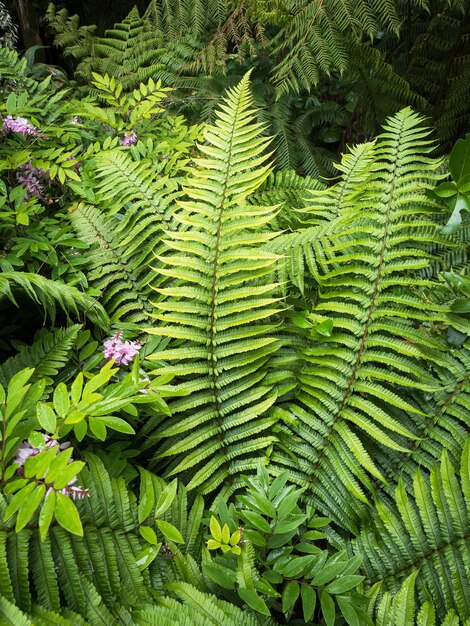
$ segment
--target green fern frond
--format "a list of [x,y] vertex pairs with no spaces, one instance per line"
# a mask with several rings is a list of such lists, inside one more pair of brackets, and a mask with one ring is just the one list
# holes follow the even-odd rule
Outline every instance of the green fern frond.
[[77,318],[87,317],[101,328],[106,328],[108,324],[108,318],[101,304],[94,299],[88,296],[75,287],[70,285],[49,279],[38,274],[23,272],[10,271],[0,273],[0,298],[6,298],[16,305],[15,290],[19,288],[22,292],[35,302],[40,305],[54,323],[58,305],[67,315],[72,314]]
[[[406,579],[397,594],[394,596],[389,592],[385,593],[376,609],[377,617],[376,626],[460,626],[461,622],[453,609],[449,611],[443,620],[438,623],[436,621],[436,613],[435,608],[431,601],[427,601],[422,604],[421,608],[417,611],[415,600],[415,583],[417,572],[415,572]],[[373,610],[380,587],[378,584],[373,591],[370,610]],[[462,626],[467,626],[468,622],[467,619]]]
[[446,320],[446,307],[431,302],[420,295],[423,287],[433,289],[433,284],[418,277],[417,272],[428,264],[425,246],[435,240],[436,228],[433,222],[422,216],[433,205],[424,193],[433,184],[439,162],[428,157],[433,145],[426,138],[430,132],[422,128],[420,117],[406,109],[389,120],[372,151],[373,160],[367,164],[362,182],[361,168],[353,167],[354,158],[342,166],[346,174],[359,171],[359,182],[344,192],[344,182],[323,193],[317,191],[318,199],[312,206],[313,215],[319,208],[339,216],[329,222],[322,232],[312,229],[304,234],[317,237],[310,242],[314,253],[313,277],[318,282],[318,299],[311,312],[334,323],[331,336],[316,340],[303,351],[304,367],[299,375],[298,402],[288,407],[299,426],[292,430],[285,427],[286,441],[297,462],[287,455],[275,454],[275,460],[290,468],[292,480],[310,487],[316,501],[335,517],[341,507],[342,497],[335,501],[333,483],[338,482],[360,500],[367,501],[364,488],[371,489],[370,475],[381,481],[384,477],[371,453],[379,446],[404,451],[396,436],[415,438],[404,417],[405,413],[425,416],[411,398],[414,391],[434,392],[441,386],[439,379],[431,375],[428,367],[435,363],[443,365],[439,341],[415,330],[415,319],[437,324]]
[[0,365],[0,385],[6,388],[10,379],[21,370],[27,367],[35,368],[34,378],[55,377],[65,365],[69,359],[70,353],[81,326],[75,325],[62,329],[57,329],[50,331],[42,330],[36,336],[32,345],[22,347],[16,355],[8,359]]
[[256,248],[276,236],[263,228],[275,217],[275,208],[250,205],[245,201],[269,176],[269,167],[266,163],[266,139],[260,136],[262,128],[256,123],[248,86],[248,75],[237,88],[230,91],[218,114],[216,124],[207,128],[205,134],[206,143],[200,147],[203,157],[195,159],[196,169],[184,188],[189,200],[180,203],[173,217],[182,229],[168,233],[167,252],[158,257],[157,273],[169,280],[156,290],[162,297],[154,303],[159,312],[153,316],[162,323],[160,328],[149,329],[151,333],[174,339],[168,349],[150,358],[169,362],[161,371],[174,374],[186,381],[189,395],[171,403],[172,416],[158,433],[159,446],[155,457],[162,465],[168,458],[173,459],[167,470],[168,475],[184,474],[190,488],[198,487],[204,491],[212,490],[236,474],[241,466],[246,469],[246,459],[254,467],[261,450],[265,449],[276,439],[269,432],[274,420],[265,414],[276,398],[274,386],[265,384],[267,358],[279,348],[279,341],[271,334],[275,325],[269,321],[279,310],[276,284],[267,281],[278,257]]
[[[469,467],[470,442],[468,438],[462,454],[459,474],[458,476],[446,450],[442,452],[440,465],[433,467],[429,476],[418,470],[413,478],[413,494],[408,496],[401,480],[395,492],[395,502],[392,506],[379,502],[367,528],[353,541],[354,549],[363,556],[363,569],[370,584],[381,583],[379,595],[387,591],[398,592],[394,611],[402,613],[407,603],[410,620],[406,624],[413,624],[411,596],[405,603],[405,596],[410,594],[415,579],[420,603],[431,597],[436,609],[436,616],[443,620],[452,609],[461,620],[469,619],[470,613],[470,581],[468,575],[470,559],[470,540],[468,531],[470,524],[470,510],[468,497],[470,482]],[[400,584],[406,576],[408,581],[400,592]],[[390,596],[384,596],[383,604],[387,604]]]

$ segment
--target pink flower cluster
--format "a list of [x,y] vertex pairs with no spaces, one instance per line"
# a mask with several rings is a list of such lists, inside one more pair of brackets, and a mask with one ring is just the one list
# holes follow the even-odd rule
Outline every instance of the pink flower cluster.
[[[56,447],[58,452],[68,448],[70,446],[70,442],[65,442],[60,444],[54,439],[43,433],[45,448],[37,448],[32,446],[26,441],[21,443],[16,453],[14,460],[19,466],[17,471],[21,473],[27,459],[33,456],[36,456],[46,448],[51,448]],[[73,477],[65,487],[59,490],[54,490],[58,493],[70,496],[74,499],[80,499],[88,496],[89,490],[79,486],[73,486],[77,479],[77,477]],[[54,489],[51,485],[46,493],[46,495]],[[72,462],[71,458],[68,463]]]
[[28,199],[34,196],[41,198],[43,197],[44,186],[40,182],[38,177],[43,176],[44,172],[42,169],[32,166],[31,162],[27,162],[17,170],[16,175],[17,180],[27,188],[26,198]]
[[129,133],[125,133],[124,138],[119,141],[119,144],[122,146],[128,147],[135,144],[137,142],[138,136],[137,138],[137,133],[133,130]]
[[122,341],[122,330],[120,330],[110,339],[104,342],[104,357],[108,360],[114,359],[116,365],[128,365],[135,357],[141,348],[140,342],[136,341]]
[[12,132],[16,132],[21,134],[25,136],[43,136],[41,132],[33,125],[29,123],[27,119],[20,117],[14,117],[8,114],[3,120],[2,131],[3,133]]

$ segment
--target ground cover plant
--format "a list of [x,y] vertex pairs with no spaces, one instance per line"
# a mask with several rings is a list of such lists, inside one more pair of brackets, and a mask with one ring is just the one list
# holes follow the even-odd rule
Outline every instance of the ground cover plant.
[[[71,69],[49,67],[13,50],[14,36],[0,52],[0,234],[0,310],[3,323],[0,336],[0,623],[18,625],[182,625],[470,626],[470,388],[468,247],[470,199],[470,134],[464,134],[468,111],[460,101],[468,76],[456,63],[434,102],[417,76],[419,61],[404,73],[402,65],[412,26],[401,3],[364,3],[349,17],[358,29],[347,39],[348,19],[331,24],[332,1],[315,14],[329,62],[298,29],[315,3],[219,3],[211,28],[200,19],[208,4],[152,3],[143,18],[136,11],[102,38],[51,6],[48,14],[61,46],[79,62]],[[281,109],[266,111],[266,102],[290,101],[283,124],[312,104],[305,90],[316,86],[320,111],[334,90],[353,105],[338,122],[312,124],[304,139],[326,179],[304,159],[286,163],[274,119]],[[359,60],[376,56],[376,82],[386,66],[408,95],[385,110],[360,99]],[[418,5],[408,13],[420,34],[434,32],[443,3],[431,3],[426,24]],[[320,134],[342,128],[336,157],[331,163]],[[469,7],[446,3],[443,15],[460,23]],[[403,19],[403,34],[395,54],[389,50],[394,21]],[[253,37],[232,46],[245,17]],[[465,49],[465,21],[449,46]],[[199,99],[218,81],[212,100]],[[261,78],[277,53],[268,81]],[[192,84],[194,107],[183,91]],[[376,38],[372,47],[361,38],[363,33]],[[421,60],[430,49],[418,47]]]

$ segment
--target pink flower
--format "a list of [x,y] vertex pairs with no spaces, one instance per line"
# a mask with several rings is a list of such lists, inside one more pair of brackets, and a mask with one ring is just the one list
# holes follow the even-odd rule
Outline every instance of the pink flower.
[[[16,455],[14,459],[14,463],[18,463],[20,467],[23,467],[25,462],[29,457],[34,456],[38,454],[44,450],[44,448],[36,448],[32,446],[26,441],[24,441],[18,447]],[[57,440],[54,439],[48,435],[43,433],[42,435],[44,440],[44,447],[50,448],[57,446],[58,451],[62,451],[70,446],[70,442],[66,442],[59,444]]]
[[130,133],[125,133],[124,138],[118,142],[122,146],[128,147],[135,144],[136,143],[138,138],[136,133],[133,129]]
[[108,360],[114,359],[116,365],[128,365],[135,357],[141,348],[140,342],[136,341],[131,342],[127,341],[123,342],[121,338],[123,330],[120,330],[110,339],[104,342],[104,357]]
[[41,132],[25,118],[17,117],[13,118],[11,115],[7,115],[7,117],[3,119],[2,131],[3,133],[12,132],[17,132],[25,136],[43,136]]
[[32,166],[31,162],[27,162],[18,168],[16,175],[17,180],[26,187],[27,191],[26,196],[26,200],[34,196],[41,198],[43,198],[44,187],[40,182],[38,177],[43,176],[44,172],[42,169]]

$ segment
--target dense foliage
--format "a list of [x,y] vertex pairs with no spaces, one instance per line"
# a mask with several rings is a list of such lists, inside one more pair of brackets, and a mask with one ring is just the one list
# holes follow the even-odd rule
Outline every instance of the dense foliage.
[[103,36],[51,5],[47,16],[66,61],[62,68],[37,63],[15,51],[13,35],[0,50],[0,307],[3,323],[0,336],[0,624],[228,626],[295,624],[318,626],[470,626],[470,384],[468,255],[470,196],[469,71],[468,2],[349,2],[292,0],[153,2],[142,17],[136,10]]

